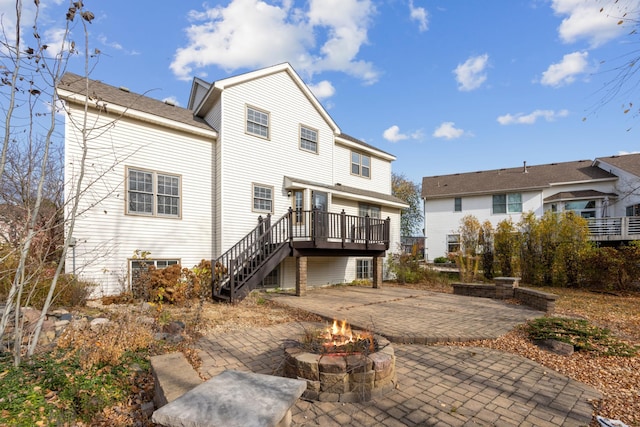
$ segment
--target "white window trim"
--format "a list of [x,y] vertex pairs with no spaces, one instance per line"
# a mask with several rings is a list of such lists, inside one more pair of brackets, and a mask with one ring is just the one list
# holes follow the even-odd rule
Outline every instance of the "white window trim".
[[[252,183],[251,192],[251,207],[253,212],[262,213],[272,213],[273,215],[275,202],[274,197],[275,193],[274,192],[274,187],[272,186],[256,183]],[[271,190],[271,210],[267,210],[259,209],[255,207],[255,188],[257,187]],[[262,200],[268,200],[267,198]]]
[[[299,127],[299,149],[303,151],[315,154],[319,154],[319,130],[306,125],[300,124]],[[308,131],[315,132],[316,138],[315,142],[316,148],[315,150],[311,150],[302,146],[303,140],[308,141],[312,141],[306,138],[303,138],[302,134],[304,128]]]
[[[244,125],[246,134],[267,140],[270,140],[271,130],[271,121],[270,114],[268,111],[255,107],[251,105],[245,105],[245,121]],[[267,135],[265,136],[261,134],[250,131],[248,127],[249,121],[249,111],[250,109],[263,114],[267,115],[267,122],[266,126],[262,124],[253,121],[250,123],[254,123],[260,126],[264,126],[266,127]]]
[[[182,204],[183,200],[182,181],[182,176],[178,174],[165,172],[130,166],[125,166],[125,215],[175,219],[182,219]],[[152,212],[150,213],[131,211],[129,204],[130,198],[129,179],[130,171],[152,174],[152,192],[147,194],[151,194],[152,198]],[[178,213],[177,215],[158,213],[158,177],[159,175],[178,179],[178,196],[176,196],[178,200]],[[160,196],[167,196],[165,193]],[[139,194],[143,192],[135,192]]]

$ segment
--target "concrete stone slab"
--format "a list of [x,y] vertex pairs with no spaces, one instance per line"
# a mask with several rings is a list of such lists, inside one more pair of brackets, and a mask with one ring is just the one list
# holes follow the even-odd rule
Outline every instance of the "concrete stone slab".
[[154,423],[169,427],[215,427],[276,427],[287,415],[291,407],[306,389],[306,381],[240,371],[228,370],[194,388],[172,402],[155,411],[152,417]]

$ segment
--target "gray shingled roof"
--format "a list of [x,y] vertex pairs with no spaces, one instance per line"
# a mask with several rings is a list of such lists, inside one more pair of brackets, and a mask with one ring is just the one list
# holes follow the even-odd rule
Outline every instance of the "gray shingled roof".
[[[203,120],[194,116],[192,111],[184,108],[168,104],[162,101],[154,99],[144,95],[138,94],[106,84],[96,80],[89,80],[89,96],[93,98],[99,99],[107,104],[107,112],[108,110],[108,105],[112,104],[151,114],[160,117],[172,120],[202,129],[213,130],[213,128]],[[63,75],[58,87],[77,94],[84,95],[86,91],[85,82],[85,78],[75,74],[67,72]]]
[[636,154],[619,155],[607,157],[602,157],[595,159],[598,161],[605,162],[616,167],[640,177],[640,153],[634,153]]
[[372,145],[366,143],[352,136],[348,135],[344,133],[342,133],[337,136],[339,137],[352,142],[359,144],[363,146],[380,152],[388,155],[391,156],[396,157],[392,154],[384,151]]
[[593,165],[591,160],[577,161],[530,166],[526,166],[526,174],[524,166],[512,168],[437,176],[424,177],[422,183],[422,198],[442,198],[480,194],[488,194],[499,192],[537,190],[549,187],[551,183],[580,182],[607,179],[616,180],[616,176]]

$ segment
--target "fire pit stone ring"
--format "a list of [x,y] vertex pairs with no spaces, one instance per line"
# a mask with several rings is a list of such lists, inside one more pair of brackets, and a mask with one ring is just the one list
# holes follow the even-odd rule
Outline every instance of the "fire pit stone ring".
[[285,362],[283,372],[285,377],[307,380],[307,388],[301,397],[312,400],[351,403],[368,401],[373,398],[381,396],[395,389],[397,381],[394,350],[389,341],[383,337],[377,335],[373,335],[376,342],[376,350],[372,352],[336,353],[315,353],[304,349],[297,343],[285,344],[284,353]]

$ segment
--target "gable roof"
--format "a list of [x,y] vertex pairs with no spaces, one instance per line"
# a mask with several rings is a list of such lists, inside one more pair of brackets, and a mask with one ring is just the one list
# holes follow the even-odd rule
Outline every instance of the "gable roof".
[[[98,105],[107,111],[112,108],[121,114],[135,116],[135,111],[148,115],[204,130],[215,131],[212,127],[202,119],[194,115],[192,111],[144,95],[131,92],[124,88],[119,88],[94,80],[88,79],[88,95],[94,107]],[[87,90],[85,77],[67,71],[62,77],[57,87],[58,92],[61,98],[68,102],[83,103]],[[116,109],[115,105],[121,107]]]
[[618,168],[634,175],[640,177],[640,153],[633,153],[635,154],[618,155],[607,157],[602,157],[598,158],[593,162],[596,166],[600,163],[605,163]]
[[[212,83],[208,88],[208,92],[202,100],[199,105],[189,105],[197,116],[202,116],[215,101],[225,89],[254,80],[282,72],[286,72],[314,107],[337,135],[341,133],[338,126],[290,64],[285,62],[283,63],[219,80]],[[206,87],[203,81],[194,80],[194,85],[198,84]],[[190,96],[190,102],[194,101]]]
[[500,192],[530,191],[539,190],[563,183],[574,183],[607,180],[617,180],[616,176],[596,166],[589,159],[569,162],[538,165],[504,169],[482,171],[439,176],[424,177],[422,183],[422,199],[455,197],[465,195],[479,195]]

